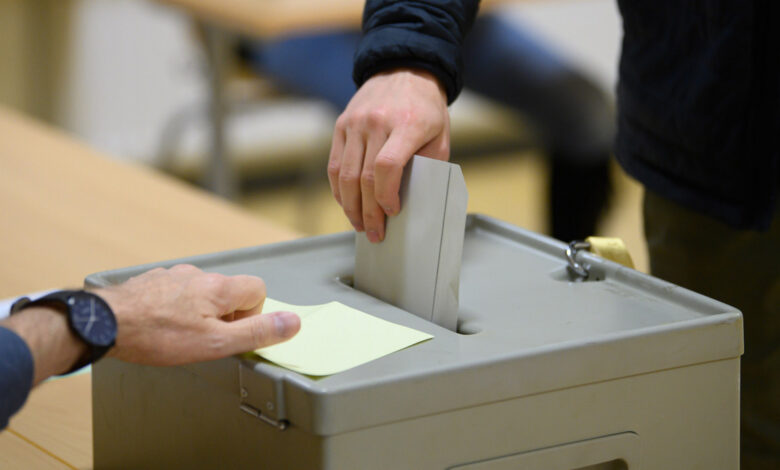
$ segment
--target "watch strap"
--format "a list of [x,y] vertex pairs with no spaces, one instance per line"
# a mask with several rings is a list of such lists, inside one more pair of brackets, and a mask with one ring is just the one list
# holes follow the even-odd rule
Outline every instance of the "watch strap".
[[87,345],[87,352],[80,358],[76,362],[70,369],[61,375],[66,375],[75,371],[102,358],[114,344],[113,342],[107,346],[102,346],[94,344],[87,339],[74,327],[73,322],[71,309],[67,298],[77,295],[85,295],[93,297],[105,307],[105,309],[113,315],[113,312],[107,302],[96,294],[83,290],[60,290],[45,295],[33,301],[28,297],[22,297],[13,303],[10,310],[11,315],[18,313],[29,307],[38,306],[61,307],[61,312],[66,315],[69,328],[76,337]]

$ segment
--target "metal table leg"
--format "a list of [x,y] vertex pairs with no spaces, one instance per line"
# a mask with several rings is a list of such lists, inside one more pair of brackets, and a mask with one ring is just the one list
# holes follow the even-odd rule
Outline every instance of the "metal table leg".
[[214,26],[206,24],[203,28],[205,35],[206,49],[209,77],[209,115],[211,131],[211,142],[209,160],[203,180],[205,187],[215,194],[231,199],[237,195],[237,178],[229,160],[226,150],[225,127],[226,108],[224,82],[224,78],[229,60],[228,40],[225,32]]

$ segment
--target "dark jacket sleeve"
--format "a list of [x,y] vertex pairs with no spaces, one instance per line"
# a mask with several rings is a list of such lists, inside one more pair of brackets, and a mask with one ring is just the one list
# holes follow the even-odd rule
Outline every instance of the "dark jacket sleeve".
[[353,78],[359,87],[374,74],[393,68],[404,67],[420,68],[431,73],[439,79],[446,91],[449,104],[457,97],[463,85],[462,79],[463,69],[461,54],[461,45],[476,16],[479,0],[403,0],[367,0],[363,18],[363,36],[356,52]]
[[33,357],[26,343],[11,330],[0,327],[0,431],[8,425],[9,418],[22,407],[33,385],[34,367]]

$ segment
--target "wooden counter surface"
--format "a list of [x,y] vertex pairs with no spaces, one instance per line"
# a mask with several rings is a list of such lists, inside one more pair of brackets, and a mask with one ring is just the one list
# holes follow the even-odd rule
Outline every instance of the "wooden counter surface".
[[[365,0],[180,0],[156,0],[160,3],[167,4],[181,8],[200,20],[223,27],[228,30],[256,37],[271,37],[293,32],[338,28],[360,28]],[[480,8],[483,11],[496,5],[509,2],[512,0],[482,0]]]
[[[115,161],[74,140],[63,133],[0,106],[0,223],[2,227],[0,242],[0,298],[7,298],[42,289],[81,286],[86,275],[97,271],[296,238],[299,234],[253,216],[226,202],[150,169]],[[0,433],[0,468],[39,469],[92,468],[91,391],[90,373],[48,381],[33,390],[24,409],[13,417],[7,430]]]

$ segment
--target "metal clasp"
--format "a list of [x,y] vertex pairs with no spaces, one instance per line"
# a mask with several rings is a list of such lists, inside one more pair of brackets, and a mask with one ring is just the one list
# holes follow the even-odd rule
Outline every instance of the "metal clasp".
[[240,409],[245,412],[280,430],[280,431],[284,431],[288,427],[289,423],[287,420],[274,420],[263,414],[262,411],[244,403],[240,403]]
[[580,263],[576,260],[577,253],[582,250],[589,250],[591,246],[590,242],[579,240],[574,240],[568,244],[565,253],[568,263],[567,270],[580,280],[586,279],[589,275],[588,266]]
[[270,372],[267,374],[247,365],[239,361],[239,392],[241,399],[239,407],[243,411],[282,431],[289,427],[289,422],[286,418],[284,403],[282,376],[277,376]]

